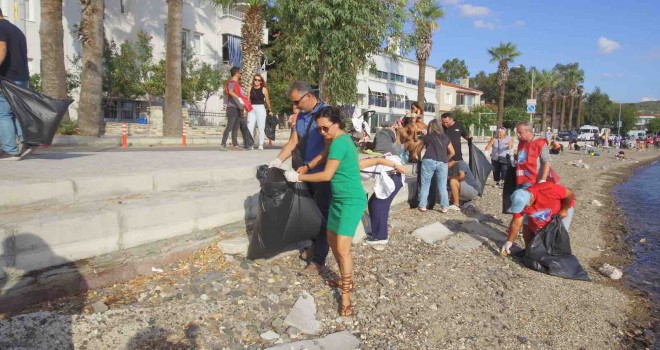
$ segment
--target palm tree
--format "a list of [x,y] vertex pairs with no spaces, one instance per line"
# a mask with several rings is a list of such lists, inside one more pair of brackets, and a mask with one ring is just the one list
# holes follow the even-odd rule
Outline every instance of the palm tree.
[[79,110],[78,125],[81,135],[92,136],[98,136],[99,132],[102,109],[103,60],[104,36],[104,28],[103,24],[104,10],[104,0],[81,0],[81,20],[78,32],[82,45],[82,64],[81,85],[79,101]]
[[570,103],[568,123],[568,128],[570,131],[573,127],[573,117],[574,107],[575,98],[577,94],[577,86],[584,81],[584,71],[579,68],[579,63],[573,63],[568,65],[567,64],[566,78],[566,82],[569,89]]
[[164,136],[180,136],[182,132],[182,69],[182,14],[183,0],[167,0],[167,18],[165,80],[165,86],[163,126],[163,132]]
[[237,0],[207,0],[213,4],[227,8],[233,8],[240,4],[247,5],[245,9],[241,31],[242,76],[248,77],[241,82],[242,87],[247,91],[250,87],[251,83],[251,78],[260,71],[261,62],[263,55],[261,48],[263,34],[264,18],[264,9],[267,4],[266,0],[249,0],[245,1]]
[[[554,71],[549,71],[544,69],[539,73],[537,78],[539,83],[540,95],[542,102],[542,107],[541,130],[545,131],[546,127],[547,117],[547,110],[548,104],[551,98],[554,88],[557,83],[557,76]],[[552,118],[550,118],[550,124],[552,124]]]
[[517,49],[516,45],[510,42],[506,43],[502,43],[497,47],[490,48],[488,51],[491,56],[490,63],[498,62],[498,74],[499,96],[497,118],[497,122],[498,126],[502,126],[504,117],[504,102],[506,83],[508,79],[509,71],[508,64],[514,61],[515,58],[522,54]]
[[[54,98],[67,98],[67,92],[65,62],[64,55],[62,14],[63,12],[63,0],[41,0],[41,19],[39,31],[41,54],[41,66],[42,88],[43,93]],[[62,121],[69,121],[69,116],[67,112]]]
[[424,94],[425,90],[425,72],[426,64],[431,52],[432,46],[432,38],[434,31],[439,28],[438,20],[445,15],[440,5],[434,0],[418,0],[410,10],[414,26],[414,33],[412,37],[412,45],[416,50],[416,57],[418,61],[419,70],[418,79],[418,89],[417,100],[422,110],[424,110],[425,100]]

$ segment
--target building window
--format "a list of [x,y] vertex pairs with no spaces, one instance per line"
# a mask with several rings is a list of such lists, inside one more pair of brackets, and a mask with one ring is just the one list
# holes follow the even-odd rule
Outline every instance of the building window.
[[412,102],[414,101],[409,100],[406,96],[405,102],[405,106],[404,104],[405,109],[410,110],[411,108]]
[[451,92],[446,92],[445,95],[445,102],[443,103],[450,105],[452,104],[452,96]]
[[233,35],[227,34],[223,34],[222,37],[223,43],[222,56],[223,62],[229,63],[232,66],[241,67],[242,60],[241,45],[241,37]]
[[406,107],[406,100],[405,96],[393,94],[391,92],[390,97],[390,107],[392,108],[405,109]]
[[401,82],[404,82],[405,77],[402,75],[397,74],[393,73],[390,73],[390,80]]
[[456,105],[465,105],[465,95],[463,94],[458,94],[457,92],[457,98]]
[[185,50],[183,51],[190,49],[189,36],[189,31],[184,29],[181,33],[182,45],[182,50]]
[[418,84],[418,80],[413,78],[410,78],[406,77],[406,83],[412,85],[417,86]]
[[425,82],[425,86],[426,88],[435,89],[435,83],[431,82]]
[[[427,112],[435,113],[436,109],[436,105],[431,103],[425,102],[424,107],[424,111]],[[426,102],[426,99],[425,100]]]
[[193,37],[193,49],[195,54],[203,54],[202,39],[202,34],[198,33],[195,33]]
[[371,105],[379,107],[387,107],[387,101],[386,94],[378,92],[374,92],[370,90],[369,91],[369,105]]
[[373,77],[387,80],[388,78],[388,73],[383,71],[378,70],[374,70],[369,73],[373,76]]

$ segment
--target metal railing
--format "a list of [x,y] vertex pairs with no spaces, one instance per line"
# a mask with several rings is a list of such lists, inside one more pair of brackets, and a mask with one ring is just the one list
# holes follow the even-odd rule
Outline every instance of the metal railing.
[[241,11],[234,8],[231,8],[223,6],[221,7],[220,16],[223,17],[232,17],[238,19],[242,21],[244,18],[245,14]]
[[226,114],[223,112],[205,112],[197,110],[189,110],[190,126],[207,126],[222,127],[226,126],[227,121],[226,118]]

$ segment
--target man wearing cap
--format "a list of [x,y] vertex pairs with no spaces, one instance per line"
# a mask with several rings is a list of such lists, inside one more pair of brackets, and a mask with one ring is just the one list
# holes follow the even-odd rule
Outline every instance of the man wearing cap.
[[396,142],[396,136],[395,131],[396,127],[393,121],[386,120],[381,124],[382,128],[375,134],[374,139],[373,151],[384,154],[387,153],[395,154],[394,146]]
[[515,191],[511,196],[512,204],[508,211],[513,212],[513,217],[509,227],[507,240],[502,246],[500,251],[502,255],[511,254],[510,250],[522,225],[523,228],[523,238],[526,246],[530,243],[534,235],[551,221],[554,215],[559,215],[567,231],[569,230],[573,215],[575,203],[575,196],[572,190],[551,182],[546,182],[533,185],[527,189],[522,188]]

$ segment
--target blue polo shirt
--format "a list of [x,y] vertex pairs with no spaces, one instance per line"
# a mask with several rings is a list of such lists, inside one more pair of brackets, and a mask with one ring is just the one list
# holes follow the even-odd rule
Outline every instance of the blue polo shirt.
[[[324,139],[320,132],[318,131],[316,122],[314,119],[313,114],[322,108],[327,106],[324,102],[319,102],[310,113],[299,112],[296,122],[295,129],[298,135],[299,142],[305,134],[308,128],[309,123],[312,123],[309,129],[309,136],[307,140],[304,161],[307,164],[324,150],[325,144]],[[314,168],[310,169],[309,173],[314,173],[322,171],[324,168],[324,163]]]

